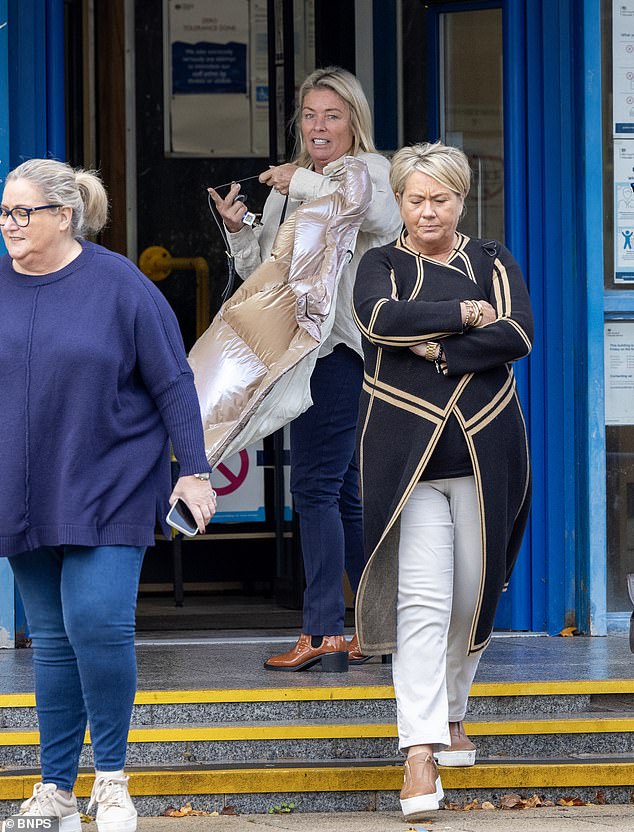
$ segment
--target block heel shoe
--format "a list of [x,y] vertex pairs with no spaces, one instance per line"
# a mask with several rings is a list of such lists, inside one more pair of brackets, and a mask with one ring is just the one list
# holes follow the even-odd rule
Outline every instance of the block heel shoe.
[[358,639],[357,634],[355,633],[348,644],[349,664],[352,665],[360,665],[370,661],[371,656],[362,654]]
[[293,648],[288,652],[271,657],[264,664],[264,669],[278,671],[300,671],[307,670],[313,667],[324,672],[340,673],[347,672],[349,663],[348,654],[348,645],[344,636],[324,636],[319,647],[312,647],[312,637],[306,634],[302,634]]

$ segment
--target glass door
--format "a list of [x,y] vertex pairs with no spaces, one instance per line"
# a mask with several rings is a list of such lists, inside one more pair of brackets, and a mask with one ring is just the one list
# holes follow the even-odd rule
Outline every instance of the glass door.
[[[437,136],[447,144],[460,147],[468,156],[472,172],[472,187],[466,202],[467,211],[458,228],[469,236],[506,242],[505,217],[514,206],[504,202],[518,191],[518,182],[505,181],[505,145],[517,138],[511,131],[520,128],[507,121],[505,134],[504,97],[505,93],[504,60],[505,37],[502,2],[474,0],[468,2],[435,4],[430,8],[435,52],[435,88],[431,97],[429,135],[432,140]],[[535,585],[540,582],[532,565],[530,533],[528,529],[507,593],[503,596],[496,619],[496,628],[518,630],[540,629],[542,616],[536,614],[534,600],[540,594]],[[516,370],[520,393],[526,409],[527,369],[524,361]]]
[[504,133],[502,52],[503,48],[502,8],[477,8],[472,10],[440,12],[438,20],[439,50],[439,134],[445,143],[462,148],[469,158],[473,175],[471,192],[466,202],[467,211],[460,228],[469,236],[504,240]]

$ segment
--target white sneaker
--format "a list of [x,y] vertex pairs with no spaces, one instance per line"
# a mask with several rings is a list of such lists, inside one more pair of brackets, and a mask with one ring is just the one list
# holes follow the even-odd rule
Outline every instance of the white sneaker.
[[34,785],[33,795],[22,803],[18,814],[39,817],[53,817],[59,819],[59,832],[81,832],[81,822],[74,793],[70,798],[64,798],[58,791],[56,784],[39,782]]
[[117,777],[99,776],[95,781],[87,809],[87,813],[93,805],[97,803],[96,821],[98,832],[135,832],[137,825],[137,812],[129,794],[127,776]]

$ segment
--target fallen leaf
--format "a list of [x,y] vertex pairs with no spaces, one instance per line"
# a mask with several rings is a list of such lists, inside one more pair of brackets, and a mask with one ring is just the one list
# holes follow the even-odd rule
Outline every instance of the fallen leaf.
[[573,637],[576,631],[576,627],[575,626],[571,626],[565,628],[560,631],[559,635],[565,637]]
[[602,791],[598,791],[595,796],[595,802],[600,805],[606,805],[607,803],[604,792]]
[[474,799],[474,800],[464,806],[463,809],[464,811],[468,811],[480,809],[482,808],[478,799]]
[[192,816],[192,817],[217,815],[217,813],[212,813],[202,810],[196,810],[192,808],[191,803],[188,803],[179,809],[175,809],[174,807],[170,806],[164,811],[163,816],[170,817],[181,817]]
[[445,803],[445,809],[448,810],[453,811],[457,811],[461,810],[461,806],[459,805],[460,804],[448,802],[450,803]]
[[532,797],[524,801],[525,803],[525,808],[535,808],[543,806],[544,804],[539,795],[535,794]]
[[80,813],[80,822],[83,823],[88,823],[93,822],[94,818],[84,813]]
[[185,813],[182,812],[172,806],[168,806],[162,814],[162,816],[169,817],[184,817]]
[[566,797],[558,800],[556,805],[567,806],[580,806],[591,805],[585,801],[580,798],[576,797]]
[[220,814],[222,815],[237,816],[239,813],[234,806],[230,805],[226,805],[228,806],[223,807]]
[[502,797],[500,801],[500,809],[520,809],[524,808],[524,802],[519,794],[510,794]]
[[292,802],[283,802],[279,805],[269,807],[268,812],[270,814],[289,814],[293,812],[296,807],[296,804]]
[[484,810],[493,810],[496,808],[495,807],[492,803],[488,801],[484,801],[482,804],[481,808]]

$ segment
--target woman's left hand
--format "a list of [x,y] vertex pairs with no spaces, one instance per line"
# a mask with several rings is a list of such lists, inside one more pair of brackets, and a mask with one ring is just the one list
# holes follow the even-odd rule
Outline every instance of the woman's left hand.
[[200,534],[204,533],[206,526],[216,512],[216,493],[212,489],[210,481],[202,480],[192,475],[179,477],[169,500],[171,506],[179,499],[183,499],[191,511],[197,524]]
[[265,184],[284,195],[288,195],[291,181],[294,174],[298,169],[298,166],[290,163],[286,163],[278,166],[271,166],[259,176],[259,181]]

